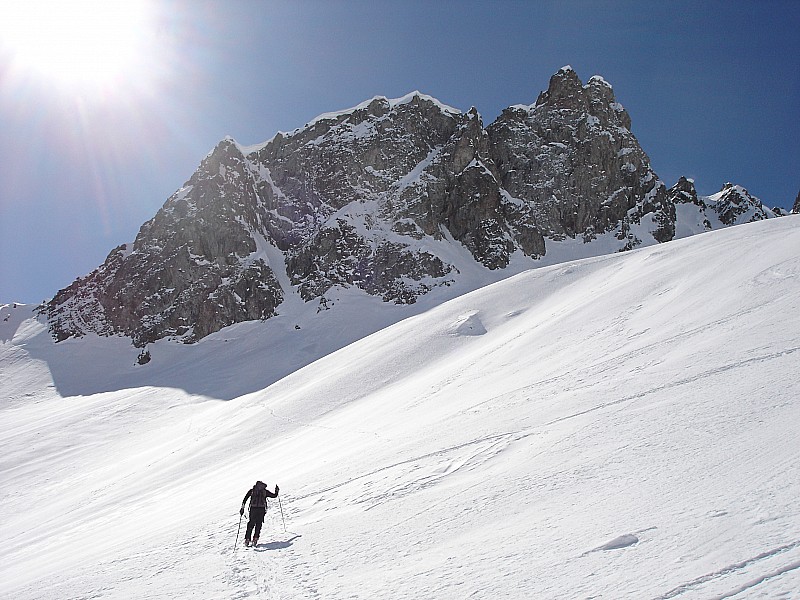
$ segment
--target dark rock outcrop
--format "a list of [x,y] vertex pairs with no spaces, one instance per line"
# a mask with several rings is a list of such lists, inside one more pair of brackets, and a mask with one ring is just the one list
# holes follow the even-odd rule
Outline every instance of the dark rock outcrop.
[[719,194],[703,199],[685,178],[667,191],[630,129],[632,121],[606,81],[595,75],[584,85],[571,67],[557,72],[532,106],[511,106],[486,128],[475,108],[464,114],[418,92],[396,100],[377,97],[349,110],[323,115],[292,133],[278,135],[258,148],[244,149],[230,139],[223,140],[201,163],[195,173],[140,230],[134,242],[114,249],[102,265],[60,292],[42,308],[56,341],[89,333],[129,336],[139,348],[164,337],[193,342],[232,323],[273,317],[289,293],[328,308],[326,294],[334,287],[356,287],[387,302],[409,304],[443,286],[449,286],[461,276],[448,245],[461,245],[487,273],[504,269],[516,258],[534,262],[568,242],[586,255],[656,243],[726,225],[776,215],[741,188],[727,184]]
[[[580,236],[589,241],[599,234],[615,230],[620,231],[631,222],[639,222],[642,216],[660,208],[666,196],[664,186],[650,166],[649,159],[630,130],[630,118],[624,108],[616,102],[611,86],[600,77],[592,77],[585,87],[571,68],[565,67],[552,77],[547,91],[543,92],[533,106],[508,108],[488,129],[502,188],[512,197],[520,201],[525,214],[518,217],[524,224],[539,231],[543,237],[555,240]],[[661,235],[660,242],[672,238],[668,235]]]

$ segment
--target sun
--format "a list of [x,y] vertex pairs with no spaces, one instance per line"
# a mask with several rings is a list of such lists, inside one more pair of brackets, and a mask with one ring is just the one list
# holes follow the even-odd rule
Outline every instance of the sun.
[[18,74],[41,78],[56,85],[89,91],[93,88],[112,86],[129,76],[147,50],[147,38],[151,34],[149,3],[143,0],[0,0],[2,15],[0,22],[0,46]]

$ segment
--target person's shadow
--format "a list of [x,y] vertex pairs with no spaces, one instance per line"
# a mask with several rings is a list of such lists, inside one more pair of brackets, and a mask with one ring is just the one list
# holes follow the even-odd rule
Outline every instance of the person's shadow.
[[292,534],[294,536],[284,541],[276,541],[263,544],[256,545],[256,551],[266,551],[284,549],[290,547],[296,539],[300,538],[302,536],[299,534]]

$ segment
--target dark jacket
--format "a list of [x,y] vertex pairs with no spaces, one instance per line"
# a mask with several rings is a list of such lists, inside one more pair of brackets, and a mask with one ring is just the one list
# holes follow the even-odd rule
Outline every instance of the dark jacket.
[[245,495],[241,506],[244,507],[248,499],[250,499],[250,508],[266,508],[266,498],[275,498],[278,494],[278,487],[276,484],[276,492],[269,492],[265,483],[258,481]]

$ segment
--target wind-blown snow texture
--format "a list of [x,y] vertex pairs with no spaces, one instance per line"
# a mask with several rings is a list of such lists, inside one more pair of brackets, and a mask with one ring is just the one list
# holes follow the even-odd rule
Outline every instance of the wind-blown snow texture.
[[[10,598],[489,598],[584,598],[629,599],[790,598],[800,589],[800,447],[796,440],[800,411],[800,229],[797,215],[735,227],[638,250],[528,271],[389,326],[261,389],[283,367],[272,364],[275,346],[288,355],[311,352],[292,340],[316,314],[290,313],[261,324],[239,324],[187,346],[162,341],[150,346],[154,361],[136,367],[136,351],[125,338],[89,336],[56,344],[28,306],[0,307],[0,434],[4,443],[0,466],[0,596]],[[240,499],[256,479],[279,483],[287,530],[273,501],[259,548],[234,550]],[[362,316],[355,309],[347,320],[328,320],[306,344],[340,343]]]

